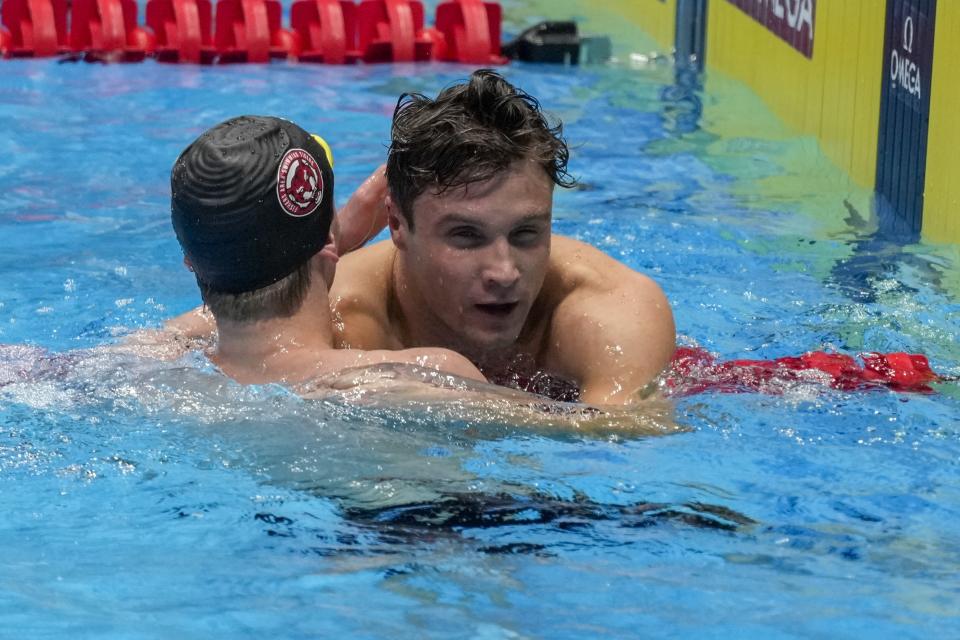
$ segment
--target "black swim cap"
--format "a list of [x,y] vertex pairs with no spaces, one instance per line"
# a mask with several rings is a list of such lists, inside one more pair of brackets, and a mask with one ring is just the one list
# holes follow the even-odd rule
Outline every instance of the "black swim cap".
[[287,277],[326,245],[334,213],[333,198],[334,181],[330,161],[319,141],[292,122],[272,117],[242,116],[222,123],[207,131],[182,152],[171,171],[171,201],[172,221],[178,239],[198,278],[214,290],[225,293],[241,293],[259,289]]

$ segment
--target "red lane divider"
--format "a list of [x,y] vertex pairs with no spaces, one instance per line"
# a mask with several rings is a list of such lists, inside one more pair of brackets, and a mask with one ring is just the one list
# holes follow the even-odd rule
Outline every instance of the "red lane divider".
[[69,52],[67,28],[67,0],[4,0],[0,9],[0,20],[7,28],[0,30],[0,49],[6,57],[46,57]]
[[499,4],[480,0],[447,0],[437,5],[436,26],[448,44],[445,52],[436,58],[440,59],[465,63],[487,65],[498,65],[506,63],[506,58],[501,56],[500,48],[502,12]]
[[361,57],[356,43],[357,25],[357,7],[351,0],[296,0],[291,7],[291,26],[300,38],[302,48],[299,59],[306,62],[318,62],[330,64],[354,63]]
[[278,0],[220,0],[217,4],[214,41],[220,62],[227,63],[237,62],[260,63],[268,62],[272,58],[297,58],[300,49],[299,38],[296,33],[281,27],[281,18],[282,8]]
[[156,36],[155,55],[159,61],[175,63],[199,63],[208,64],[213,62],[216,52],[213,42],[212,31],[212,5],[210,0],[149,0],[146,9],[146,23]]
[[675,353],[668,379],[671,395],[687,395],[707,391],[732,393],[758,391],[775,393],[787,384],[799,381],[821,381],[834,388],[842,390],[852,390],[885,387],[898,392],[932,393],[931,383],[948,380],[931,370],[927,357],[922,355],[903,353],[861,353],[862,366],[852,356],[822,352],[810,352],[797,357],[783,357],[771,360],[756,360],[742,359],[719,362],[708,352],[702,348],[679,347]]
[[89,60],[133,62],[155,55],[159,61],[180,63],[243,62],[263,63],[279,58],[334,64],[353,63],[418,62],[438,60],[487,65],[506,64],[500,49],[502,11],[499,3],[480,0],[445,0],[437,7],[437,27],[425,27],[423,3],[419,0],[361,0],[358,6],[353,0],[295,0],[291,7],[290,29],[281,26],[282,9],[279,0],[147,0],[146,29],[137,25],[137,0],[71,0],[31,0],[2,0],[0,15],[0,54],[4,57],[41,57],[67,53],[82,54]]
[[136,0],[73,0],[70,33],[70,47],[73,52],[85,54],[88,59],[103,61],[136,62],[141,61],[153,53],[154,41],[153,34],[138,26],[137,19],[138,8]]
[[433,58],[433,38],[424,31],[424,10],[422,2],[418,0],[362,0],[358,8],[358,18],[357,23],[359,48],[364,61],[369,63],[426,61]]

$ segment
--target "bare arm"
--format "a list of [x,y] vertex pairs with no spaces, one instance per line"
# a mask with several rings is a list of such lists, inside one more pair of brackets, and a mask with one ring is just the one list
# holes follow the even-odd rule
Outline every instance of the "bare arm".
[[[394,362],[385,362],[380,365],[361,366],[335,373],[299,386],[295,390],[305,397],[320,398],[339,396],[352,404],[384,407],[393,410],[407,409],[429,414],[436,420],[468,421],[478,427],[499,430],[533,430],[545,432],[565,431],[588,435],[608,435],[613,432],[636,436],[663,435],[688,430],[674,422],[672,402],[664,399],[645,402],[641,405],[594,407],[588,405],[558,402],[517,390],[493,385],[431,368]],[[388,352],[393,355],[435,350],[409,350],[402,352]]]
[[659,286],[648,278],[604,256],[594,262],[603,277],[585,278],[586,282],[574,289],[556,308],[551,327],[551,359],[558,370],[580,383],[582,402],[599,405],[619,405],[630,404],[642,399],[645,388],[670,362],[675,348],[675,327],[669,303]]
[[388,363],[408,364],[435,370],[444,374],[453,375],[466,379],[485,383],[486,379],[472,362],[463,356],[453,351],[439,348],[417,348],[398,351],[374,351],[366,352],[371,360]]
[[385,201],[388,190],[385,173],[385,165],[381,165],[361,184],[337,215],[339,229],[336,240],[337,252],[341,257],[362,246],[374,237],[386,226],[387,220]]

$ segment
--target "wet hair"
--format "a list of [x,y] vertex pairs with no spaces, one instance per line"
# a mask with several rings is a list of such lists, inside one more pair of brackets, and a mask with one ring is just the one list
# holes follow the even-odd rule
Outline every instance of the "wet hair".
[[413,228],[412,205],[414,200],[428,189],[439,194],[449,189],[487,180],[506,170],[514,162],[525,159],[537,161],[556,186],[571,187],[577,182],[566,170],[569,154],[559,121],[551,127],[535,98],[515,87],[493,70],[481,69],[473,73],[467,82],[446,88],[433,100],[419,93],[405,93],[400,98],[394,113],[386,176],[392,197],[409,225]]
[[204,303],[218,321],[228,320],[237,323],[251,323],[281,317],[292,317],[303,304],[311,283],[311,263],[309,259],[287,276],[276,282],[256,290],[239,293],[226,293],[215,289],[197,277],[197,283]]

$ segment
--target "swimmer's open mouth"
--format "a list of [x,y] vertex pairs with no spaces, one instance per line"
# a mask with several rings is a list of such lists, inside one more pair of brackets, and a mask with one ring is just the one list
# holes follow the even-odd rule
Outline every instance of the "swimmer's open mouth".
[[500,303],[478,304],[475,305],[478,309],[487,314],[494,316],[499,316],[503,317],[507,316],[515,310],[519,303],[517,302],[510,302],[508,303]]

